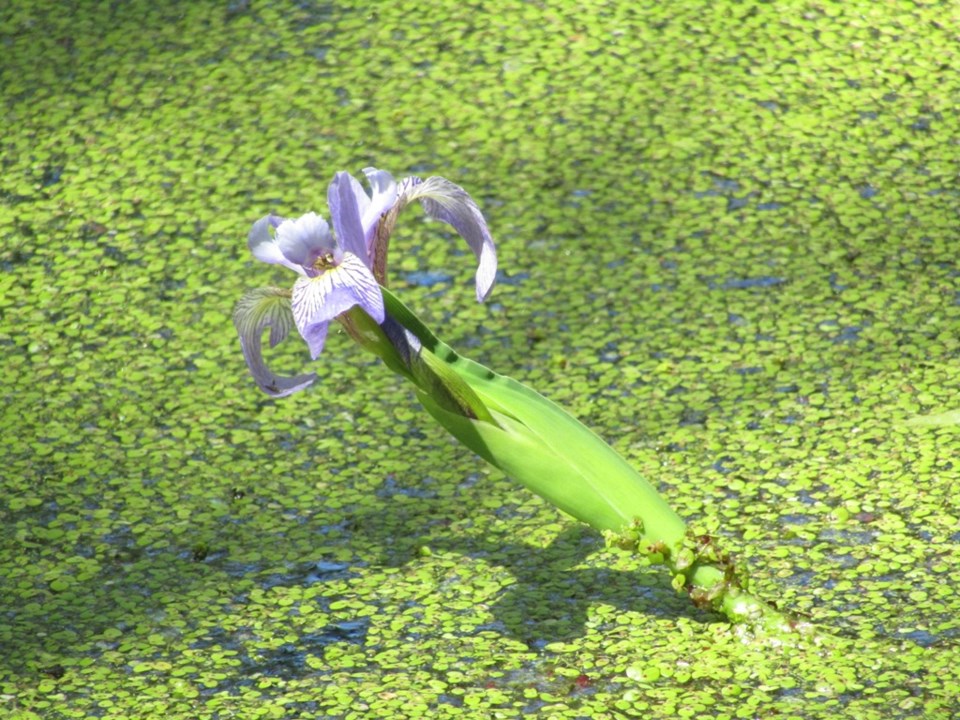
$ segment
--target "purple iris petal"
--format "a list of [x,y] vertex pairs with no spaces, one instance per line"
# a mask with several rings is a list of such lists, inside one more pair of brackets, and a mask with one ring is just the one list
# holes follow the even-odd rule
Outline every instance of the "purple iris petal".
[[282,397],[304,389],[315,381],[316,375],[312,373],[291,377],[280,376],[271,372],[265,363],[262,352],[262,335],[265,328],[270,327],[270,347],[274,346],[284,339],[294,324],[288,294],[275,288],[262,288],[246,293],[235,308],[233,318],[239,337],[243,354],[251,374],[260,389],[274,397]]
[[361,207],[366,208],[369,204],[369,199],[358,181],[347,172],[341,171],[336,174],[328,189],[328,202],[332,220],[340,246],[347,252],[362,258],[367,265],[371,265],[371,259],[365,239],[361,218]]
[[466,240],[478,260],[478,268],[476,274],[476,292],[478,301],[485,301],[494,286],[497,264],[495,246],[484,218],[478,207],[468,193],[459,186],[442,177],[434,176],[421,183],[411,185],[408,191],[412,198],[419,199],[426,213],[431,217],[448,223]]
[[286,260],[309,271],[320,256],[327,254],[335,254],[336,244],[330,233],[328,224],[313,211],[295,219],[284,220],[276,229],[275,241]]
[[382,295],[378,284],[370,270],[361,259],[350,253],[345,253],[341,262],[337,267],[328,269],[316,277],[298,279],[293,289],[292,302],[293,315],[299,332],[307,342],[313,359],[318,357],[323,348],[329,322],[337,316],[355,306],[360,306],[378,323],[383,322],[385,314]]
[[284,254],[276,238],[272,235],[271,230],[288,221],[278,216],[268,215],[261,218],[253,224],[248,236],[248,247],[255,258],[265,263],[282,265],[304,275],[304,270],[296,263],[291,262]]
[[317,376],[313,373],[304,374],[293,377],[280,376],[271,372],[264,362],[260,335],[247,338],[240,335],[241,348],[251,374],[259,388],[273,397],[279,398],[298,392],[313,384]]
[[362,223],[366,247],[370,250],[380,217],[394,206],[398,199],[398,187],[393,177],[389,172],[370,167],[363,170],[371,187],[372,195],[370,203],[361,213]]

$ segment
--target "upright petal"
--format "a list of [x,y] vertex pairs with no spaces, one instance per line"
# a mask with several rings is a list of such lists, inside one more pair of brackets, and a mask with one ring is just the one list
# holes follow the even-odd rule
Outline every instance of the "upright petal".
[[284,220],[276,229],[275,240],[285,259],[291,263],[309,270],[321,255],[335,253],[336,245],[330,233],[328,224],[313,211],[295,219]]
[[374,275],[382,285],[386,285],[387,262],[390,237],[396,224],[399,214],[411,200],[412,188],[421,183],[421,179],[416,177],[409,177],[402,180],[396,188],[396,197],[393,203],[380,216],[378,221],[374,224],[371,239],[371,246],[372,267]]
[[270,347],[274,346],[284,339],[294,324],[289,291],[270,287],[248,291],[236,305],[233,315],[233,321],[239,335],[242,351],[252,376],[260,389],[274,397],[282,397],[304,389],[315,381],[316,375],[312,373],[291,377],[277,376],[268,370],[262,355],[262,335],[265,328],[270,327]]
[[370,204],[370,200],[357,180],[347,172],[341,171],[336,174],[328,189],[328,204],[337,239],[343,250],[360,258],[370,267],[371,261],[370,254],[364,236],[361,214]]
[[449,223],[466,240],[478,260],[478,269],[476,273],[476,292],[478,300],[482,302],[487,298],[494,284],[497,265],[495,246],[484,218],[475,202],[463,188],[442,177],[433,176],[420,183],[404,183],[403,200],[398,205],[418,199],[426,212],[430,217]]
[[307,341],[312,357],[316,360],[323,348],[329,322],[342,313],[357,305],[367,312],[377,323],[383,322],[384,316],[383,298],[378,285],[370,270],[361,259],[350,253],[345,253],[341,264],[314,278],[299,278],[293,288],[292,303],[293,316],[301,336]]
[[361,213],[361,219],[367,251],[372,253],[372,246],[378,223],[382,215],[387,212],[396,204],[398,197],[397,183],[389,172],[370,167],[363,170],[371,187],[372,195],[370,203]]
[[248,236],[248,247],[256,259],[266,263],[283,265],[301,274],[305,274],[303,268],[287,259],[276,238],[271,232],[286,221],[281,216],[268,215],[261,218],[253,224]]

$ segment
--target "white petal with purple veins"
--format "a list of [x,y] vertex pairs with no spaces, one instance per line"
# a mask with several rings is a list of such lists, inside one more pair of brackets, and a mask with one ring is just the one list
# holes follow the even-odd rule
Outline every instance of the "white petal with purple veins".
[[293,289],[292,302],[293,316],[298,330],[310,347],[311,356],[315,359],[322,351],[329,322],[342,313],[359,304],[378,324],[384,321],[384,307],[380,288],[370,270],[361,259],[351,253],[345,253],[339,266],[327,270],[317,277],[298,279]]

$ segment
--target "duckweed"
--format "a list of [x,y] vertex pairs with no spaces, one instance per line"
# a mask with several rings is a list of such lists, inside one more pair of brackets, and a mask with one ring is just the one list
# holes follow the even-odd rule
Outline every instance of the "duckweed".
[[[0,708],[14,718],[631,717],[950,718],[959,713],[958,597],[948,580],[960,557],[956,490],[958,319],[957,45],[945,3],[612,3],[343,3],[78,3],[14,0],[1,9],[0,338],[4,369],[0,522]],[[659,570],[614,549],[471,457],[431,425],[400,382],[336,336],[318,366],[323,380],[315,390],[278,403],[258,394],[246,373],[228,317],[243,288],[270,282],[246,254],[245,232],[262,214],[321,210],[332,172],[373,164],[400,174],[439,173],[467,187],[481,204],[499,242],[502,273],[491,304],[476,306],[465,252],[442,227],[412,212],[395,236],[391,273],[396,290],[449,344],[565,404],[617,446],[689,518],[717,535],[747,568],[755,591],[819,628],[787,649],[742,634],[675,594]],[[281,346],[274,362],[296,371],[307,359]]]

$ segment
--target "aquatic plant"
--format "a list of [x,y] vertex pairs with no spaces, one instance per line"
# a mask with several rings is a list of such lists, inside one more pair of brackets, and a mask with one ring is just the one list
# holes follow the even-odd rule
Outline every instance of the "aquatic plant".
[[449,223],[466,240],[477,258],[476,291],[479,302],[486,299],[493,287],[496,270],[496,249],[483,215],[467,191],[442,177],[408,178],[398,183],[386,171],[366,168],[371,194],[349,173],[338,172],[329,187],[328,200],[335,237],[324,220],[312,212],[291,220],[269,215],[253,223],[248,246],[259,261],[286,266],[300,275],[291,289],[263,288],[247,292],[237,305],[233,317],[247,364],[258,386],[273,397],[282,397],[307,388],[317,378],[312,373],[291,378],[274,375],[267,367],[262,354],[261,335],[269,327],[271,347],[283,340],[294,326],[306,342],[314,360],[321,354],[330,321],[337,319],[360,345],[379,356],[388,367],[412,382],[425,409],[457,439],[494,466],[567,513],[602,532],[610,544],[642,555],[672,572],[674,589],[687,592],[696,605],[716,609],[733,621],[781,627],[788,621],[776,610],[747,592],[745,580],[711,535],[694,535],[654,487],[597,435],[551,401],[526,386],[463,357],[437,338],[385,285],[388,243],[400,210],[417,199],[429,216]]

